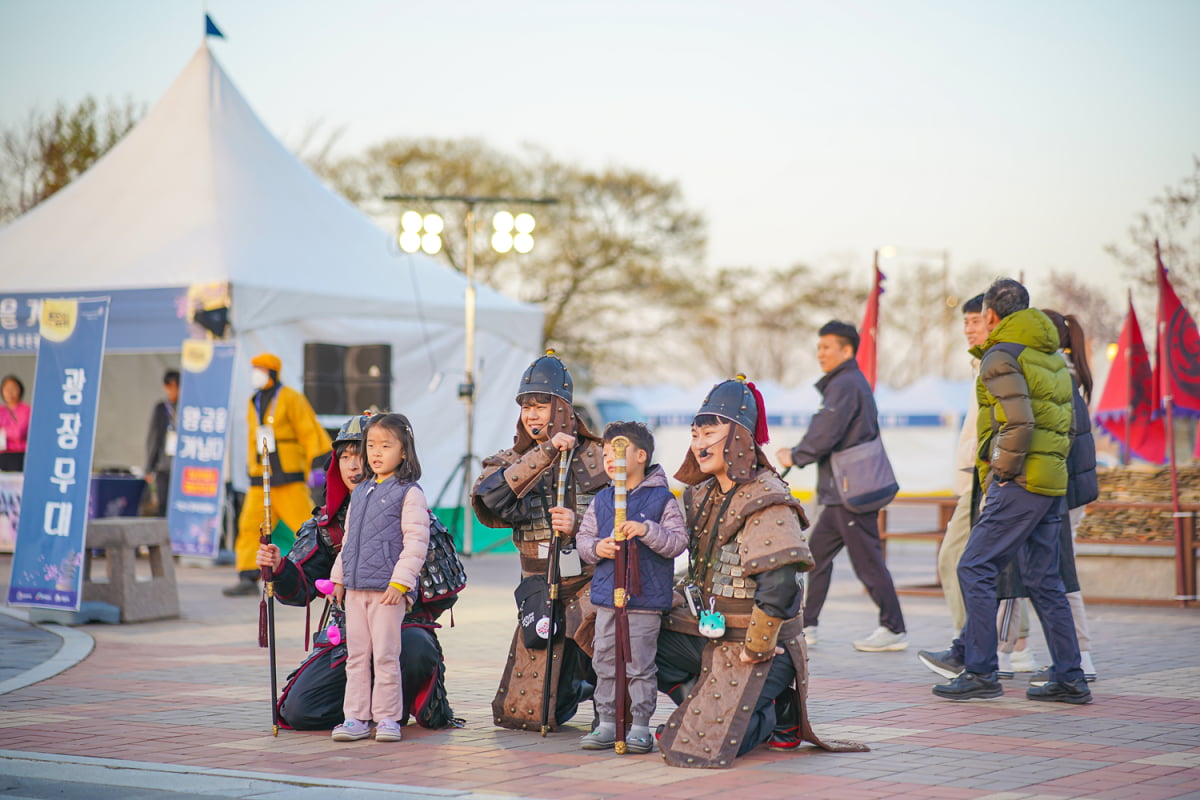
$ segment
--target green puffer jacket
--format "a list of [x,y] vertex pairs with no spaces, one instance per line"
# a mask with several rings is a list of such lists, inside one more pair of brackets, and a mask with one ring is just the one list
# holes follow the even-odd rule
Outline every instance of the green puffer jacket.
[[1063,496],[1067,487],[1066,457],[1073,434],[1072,383],[1067,364],[1058,353],[1059,339],[1055,326],[1039,309],[1024,309],[1001,320],[984,344],[973,349],[972,354],[982,359],[976,390],[980,411],[978,418],[979,479],[986,491],[989,468],[997,481],[1015,480],[1029,492],[1049,496]]

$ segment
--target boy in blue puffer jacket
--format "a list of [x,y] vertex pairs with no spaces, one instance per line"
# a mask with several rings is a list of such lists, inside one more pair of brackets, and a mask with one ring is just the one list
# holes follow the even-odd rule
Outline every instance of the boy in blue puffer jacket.
[[[627,602],[632,657],[626,671],[633,723],[625,740],[628,753],[647,753],[654,746],[648,723],[655,710],[657,694],[655,657],[662,615],[671,609],[675,557],[687,548],[688,534],[678,502],[668,487],[666,475],[660,466],[652,464],[654,439],[644,424],[635,422],[613,422],[604,431],[604,466],[610,478],[616,472],[612,440],[622,435],[632,443],[627,450],[627,518],[622,529],[626,536],[630,559],[636,561],[640,586],[631,587]],[[614,490],[611,486],[596,494],[583,519],[576,538],[581,559],[596,566],[590,589],[592,602],[597,608],[593,663],[597,678],[594,697],[600,724],[580,741],[582,749],[597,750],[612,748],[616,741],[616,615],[613,599],[617,542],[612,536],[614,521]]]

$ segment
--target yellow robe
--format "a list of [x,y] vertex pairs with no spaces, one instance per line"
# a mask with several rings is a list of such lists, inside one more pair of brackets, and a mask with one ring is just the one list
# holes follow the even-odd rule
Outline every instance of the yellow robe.
[[[301,393],[282,385],[264,414],[264,424],[272,426],[279,463],[271,478],[272,517],[276,521],[281,521],[294,533],[312,515],[313,503],[305,482],[313,460],[331,450],[331,440],[319,423],[307,399]],[[256,570],[255,557],[259,543],[259,530],[264,518],[261,455],[262,441],[255,441],[260,423],[252,397],[247,408],[247,438],[248,468],[251,484],[241,511],[235,548],[236,566],[239,572]]]

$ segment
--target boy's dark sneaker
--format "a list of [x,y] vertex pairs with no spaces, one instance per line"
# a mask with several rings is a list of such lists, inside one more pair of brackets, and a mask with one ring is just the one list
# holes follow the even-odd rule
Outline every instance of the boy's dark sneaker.
[[963,672],[947,684],[934,685],[932,691],[935,695],[952,700],[993,699],[1003,695],[1003,689],[995,674],[984,675],[968,672]]
[[955,656],[953,648],[937,652],[919,651],[918,656],[922,663],[933,672],[945,678],[952,680],[964,671],[964,663],[959,657]]
[[1058,702],[1064,702],[1072,704],[1086,704],[1092,702],[1093,697],[1085,679],[1071,682],[1059,681],[1052,681],[1040,686],[1031,685],[1027,690],[1026,697],[1031,700]]

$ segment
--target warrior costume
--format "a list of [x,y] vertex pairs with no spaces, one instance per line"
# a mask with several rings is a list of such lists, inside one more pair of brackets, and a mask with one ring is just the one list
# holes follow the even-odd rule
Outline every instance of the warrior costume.
[[[549,511],[557,498],[559,452],[549,441],[557,432],[576,436],[577,445],[570,453],[565,505],[575,511],[576,530],[594,494],[610,482],[603,466],[601,442],[577,419],[572,407],[573,387],[571,376],[559,359],[550,351],[531,364],[524,374],[516,398],[532,394],[550,395],[552,412],[545,442],[537,443],[518,419],[515,445],[483,460],[483,472],[473,489],[473,506],[480,523],[492,528],[512,528],[513,541],[519,551],[522,577],[548,574],[548,548],[553,536]],[[547,722],[552,731],[572,717],[590,690],[584,679],[590,675],[590,641],[584,641],[594,613],[587,591],[593,568],[585,564],[580,575],[562,579],[558,598],[565,612],[565,638],[559,638],[551,645],[558,678],[551,683],[550,707],[554,710]],[[518,625],[493,706],[495,723],[502,728],[540,729],[546,652],[525,647]],[[561,551],[575,549],[574,531],[570,536],[559,537]]]
[[[429,556],[421,573],[421,586],[403,622],[401,665],[405,722],[411,714],[422,727],[443,728],[457,724],[446,693],[444,659],[435,631],[442,626],[435,620],[455,603],[466,579],[449,535],[439,536],[437,530],[446,531],[432,516]],[[350,494],[341,477],[337,453],[346,442],[358,442],[361,449],[362,430],[369,418],[365,414],[345,422],[334,441],[335,455],[328,470],[326,506],[315,510],[313,517],[300,528],[295,545],[276,570],[274,578],[275,597],[285,605],[307,606],[319,596],[314,582],[328,577],[342,542]],[[299,730],[329,730],[344,719],[342,706],[345,683],[345,663],[347,655],[342,617],[339,609],[331,615],[343,634],[339,645],[330,644],[324,630],[318,631],[313,641],[314,650],[290,676],[278,702],[281,725]]]
[[[724,493],[716,478],[703,474],[691,450],[676,477],[690,486],[684,492],[684,511],[691,536],[688,581],[701,590],[706,609],[710,599],[725,618],[725,633],[718,639],[702,638],[695,618],[679,592],[659,638],[659,687],[679,703],[663,731],[659,746],[668,765],[703,768],[731,767],[735,758],[772,737],[776,746],[790,749],[804,740],[829,750],[865,750],[863,745],[820,740],[809,726],[806,710],[807,656],[799,612],[803,594],[801,573],[812,569],[812,559],[803,532],[808,523],[801,506],[769,464],[759,445],[766,442],[765,412],[756,389],[741,378],[715,385],[696,416],[713,415],[732,423],[723,450],[728,475],[735,483]],[[756,662],[743,664],[739,655],[745,650]]]

